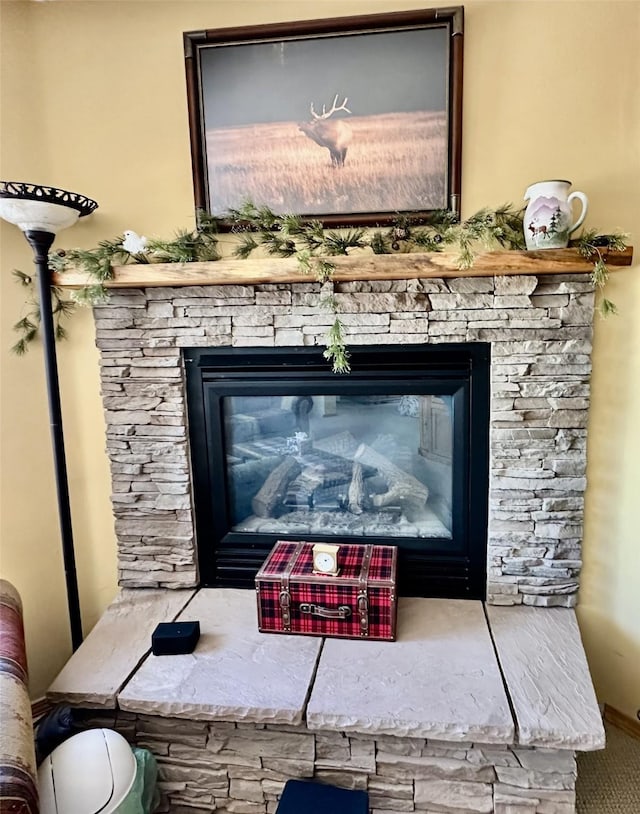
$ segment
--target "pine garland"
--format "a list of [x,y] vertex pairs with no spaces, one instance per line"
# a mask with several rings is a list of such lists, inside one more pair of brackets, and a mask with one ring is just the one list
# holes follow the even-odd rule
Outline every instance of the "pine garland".
[[[94,283],[72,292],[70,300],[64,299],[61,289],[52,286],[52,306],[57,339],[67,338],[67,333],[60,320],[70,316],[77,305],[92,306],[106,302],[110,298],[105,282],[113,278],[113,265],[125,265],[129,263],[160,263],[214,261],[220,258],[217,246],[218,221],[207,214],[199,212],[195,231],[179,230],[173,240],[165,241],[156,239],[148,241],[145,253],[132,254],[123,248],[124,235],[114,239],[101,241],[95,249],[52,250],[49,255],[49,267],[52,272],[62,272],[70,268],[80,269],[93,279]],[[32,291],[27,299],[28,313],[12,326],[20,337],[11,349],[19,355],[23,355],[37,335],[40,322],[39,306]],[[14,269],[14,275],[22,285],[32,290],[32,277]]]
[[[517,209],[508,203],[496,209],[484,208],[461,223],[450,210],[437,210],[419,221],[403,215],[387,228],[370,230],[360,229],[326,230],[318,219],[304,220],[296,214],[277,215],[268,206],[258,206],[247,200],[239,209],[231,209],[225,221],[231,223],[235,241],[233,255],[244,260],[260,249],[275,257],[296,257],[301,270],[323,283],[332,279],[336,266],[329,258],[348,254],[357,250],[368,250],[376,254],[403,252],[441,252],[447,247],[458,247],[457,265],[460,270],[472,268],[477,247],[520,250],[525,248],[523,225],[524,208]],[[170,241],[155,239],[148,241],[144,252],[134,255],[123,248],[123,236],[100,242],[94,250],[51,251],[49,258],[50,269],[59,273],[70,267],[84,271],[96,282],[72,293],[72,301],[64,299],[60,290],[52,287],[52,305],[58,338],[66,338],[66,331],[59,321],[72,313],[76,304],[91,305],[103,302],[109,297],[104,283],[113,277],[112,266],[132,263],[181,263],[214,261],[220,259],[218,248],[219,220],[205,212],[198,210],[195,231],[180,230]],[[626,249],[628,236],[621,233],[599,234],[594,230],[588,230],[572,243],[584,258],[593,262],[592,281],[598,290],[604,289],[609,273],[603,250],[620,251]],[[350,372],[349,355],[336,297],[326,296],[321,299],[321,307],[331,312],[335,318],[327,334],[324,355],[332,364],[334,373]],[[34,297],[28,297],[29,311],[13,327],[21,336],[12,349],[22,355],[37,335],[40,320],[39,307]],[[616,306],[602,295],[597,309],[604,316],[617,312]],[[21,284],[29,288],[32,284],[31,277],[18,271],[13,272]]]
[[[325,231],[321,223],[316,220],[305,222],[295,215],[279,216],[266,207],[256,207],[250,202],[230,213],[235,233],[240,236],[240,243],[234,252],[235,256],[246,259],[257,249],[265,247],[270,254],[282,257],[296,256],[302,272],[313,274],[320,283],[331,279],[336,266],[325,257],[348,254],[355,249],[368,249],[377,255],[404,251],[441,252],[448,246],[456,246],[458,250],[457,265],[462,270],[473,267],[477,245],[487,248],[498,247],[507,250],[522,250],[526,248],[523,227],[524,208],[516,209],[509,203],[495,209],[484,208],[461,223],[450,210],[437,210],[426,219],[417,222],[408,217],[400,217],[389,228],[368,233],[363,229]],[[582,237],[572,243],[586,259],[595,259],[591,280],[601,290],[608,279],[608,270],[602,248],[618,251],[626,249],[627,236],[619,233],[600,235],[595,230],[583,233]],[[325,296],[321,302],[322,307],[332,312],[336,318],[327,335],[324,356],[332,362],[334,373],[350,372],[343,325],[338,316],[337,299]],[[603,296],[597,308],[603,316],[617,312],[616,306]]]

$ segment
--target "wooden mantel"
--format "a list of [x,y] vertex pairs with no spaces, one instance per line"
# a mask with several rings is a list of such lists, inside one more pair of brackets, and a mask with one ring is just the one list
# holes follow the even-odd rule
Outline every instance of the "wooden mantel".
[[[532,251],[488,251],[477,253],[472,269],[459,270],[457,263],[457,255],[452,253],[403,253],[384,255],[375,255],[365,251],[346,256],[339,256],[328,258],[335,264],[334,281],[388,280],[437,277],[442,278],[505,275],[535,275],[581,273],[591,273],[594,264],[584,259],[576,249]],[[309,282],[313,278],[301,271],[296,258],[251,259],[246,260],[226,259],[214,262],[175,263],[165,264],[132,264],[113,267],[114,277],[104,284],[109,288],[136,288],[166,286],[220,285],[244,285]],[[79,288],[96,283],[83,272],[70,270],[53,275],[54,284],[66,288]],[[602,251],[611,270],[632,265],[633,247],[628,247],[622,251]]]

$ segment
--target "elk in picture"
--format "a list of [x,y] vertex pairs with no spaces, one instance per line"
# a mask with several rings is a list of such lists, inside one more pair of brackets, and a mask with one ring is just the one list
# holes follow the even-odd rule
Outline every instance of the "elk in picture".
[[324,104],[320,115],[314,111],[313,103],[311,103],[310,110],[312,117],[312,121],[299,123],[299,130],[319,145],[328,149],[330,153],[333,168],[343,167],[345,162],[348,147],[352,139],[352,129],[344,119],[330,119],[333,113],[340,111],[351,112],[346,106],[348,100],[346,96],[341,106],[337,106],[338,94],[336,94],[331,109],[327,112]]

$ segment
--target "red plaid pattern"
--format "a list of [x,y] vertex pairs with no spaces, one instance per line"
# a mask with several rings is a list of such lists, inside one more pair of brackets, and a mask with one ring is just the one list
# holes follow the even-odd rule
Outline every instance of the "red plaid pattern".
[[[362,628],[358,603],[360,591],[359,583],[366,546],[351,544],[341,545],[338,559],[340,570],[338,576],[313,575],[312,543],[303,543],[289,577],[290,625],[286,630],[281,604],[282,576],[299,546],[297,542],[280,542],[276,544],[256,577],[259,629],[264,632],[295,633],[320,636],[393,640],[395,636],[396,608],[395,574],[397,549],[392,546],[370,546],[372,551],[366,591],[368,608],[366,633]],[[303,605],[334,611],[340,608],[349,608],[349,614],[344,618],[328,618],[300,610]]]

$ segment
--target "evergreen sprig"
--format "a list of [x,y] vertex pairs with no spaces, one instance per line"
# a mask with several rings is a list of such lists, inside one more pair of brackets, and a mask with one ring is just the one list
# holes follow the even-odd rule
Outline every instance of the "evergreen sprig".
[[[627,247],[628,234],[617,232],[609,234],[598,234],[596,230],[583,230],[579,238],[570,243],[575,246],[584,258],[595,263],[590,277],[594,285],[601,293],[609,277],[609,271],[606,261],[606,256],[603,251],[622,251]],[[605,317],[618,312],[617,306],[602,294],[598,306],[598,310],[601,316]]]
[[178,230],[174,239],[168,242],[156,239],[150,240],[147,245],[147,262],[173,263],[182,263],[216,261],[220,257],[217,246],[217,238],[215,234],[199,228],[194,231]]
[[326,337],[326,347],[323,353],[324,358],[332,363],[333,372],[341,374],[349,373],[351,369],[349,361],[349,353],[346,347],[344,336],[344,328],[342,323],[337,316]]
[[260,245],[255,239],[252,233],[244,232],[238,236],[238,243],[234,250],[234,255],[240,259],[248,259],[249,257]]
[[361,249],[367,247],[366,235],[364,229],[355,229],[343,233],[335,231],[328,232],[325,237],[324,246],[327,254],[331,256],[342,255],[348,255],[350,249]]
[[320,305],[324,310],[328,310],[335,315],[334,321],[326,335],[325,342],[326,346],[323,356],[332,363],[333,372],[342,374],[350,372],[349,354],[346,345],[344,326],[338,315],[339,309],[337,299],[334,294],[326,294],[321,297]]
[[494,246],[516,250],[525,249],[525,242],[523,230],[523,219],[524,209],[516,209],[510,204],[505,204],[495,210],[484,208],[459,225],[451,227],[449,236],[452,242],[457,242],[459,248],[458,265],[459,269],[467,269],[472,267],[475,259],[475,245],[482,245],[485,249]]
[[[40,306],[35,296],[33,278],[18,270],[14,270],[13,275],[20,284],[28,289],[29,293],[26,301],[27,313],[12,326],[14,330],[20,337],[10,349],[19,356],[26,354],[30,344],[37,336],[41,320]],[[62,291],[59,287],[53,286],[49,289],[51,293],[51,306],[54,324],[55,339],[59,340],[67,338],[67,332],[61,321],[69,318],[74,311],[76,306],[75,302],[65,298]]]

